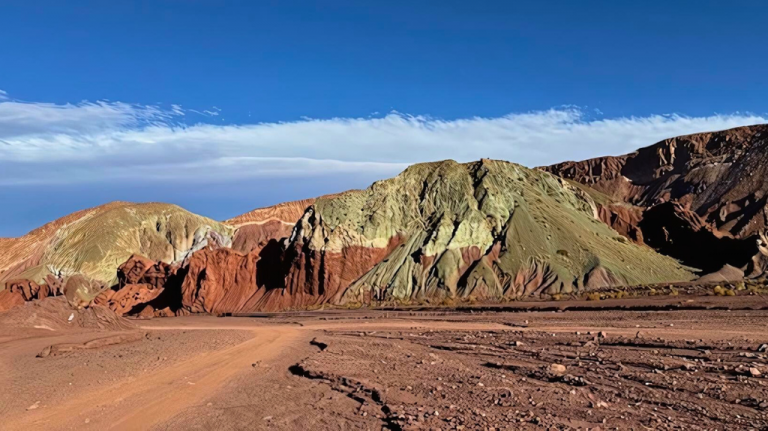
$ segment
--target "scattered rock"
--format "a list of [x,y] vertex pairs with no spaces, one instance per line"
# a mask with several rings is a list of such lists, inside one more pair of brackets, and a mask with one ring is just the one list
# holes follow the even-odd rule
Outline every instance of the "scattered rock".
[[550,372],[554,374],[561,375],[565,374],[565,373],[567,369],[565,365],[553,363],[549,367]]

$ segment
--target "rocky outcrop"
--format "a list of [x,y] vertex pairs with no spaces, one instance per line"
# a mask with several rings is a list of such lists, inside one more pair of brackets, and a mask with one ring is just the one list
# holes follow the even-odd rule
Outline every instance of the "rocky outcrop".
[[157,262],[135,254],[119,267],[117,273],[118,284],[110,289],[103,290],[90,304],[108,307],[119,315],[140,315],[144,317],[163,316],[169,316],[186,313],[182,309],[180,285],[186,270],[180,269],[181,264],[168,264],[164,262]]
[[[391,299],[407,301],[461,297],[510,298],[577,291],[589,288],[690,279],[692,275],[675,262],[625,240],[596,219],[597,205],[586,194],[555,177],[506,162],[484,160],[462,165],[452,161],[414,165],[395,178],[375,183],[367,190],[348,192],[341,196],[317,200],[297,225],[287,247],[289,265],[285,288],[290,292],[324,296],[341,303]],[[588,276],[596,270],[603,276]]]
[[702,269],[705,274],[719,270],[726,265],[740,267],[747,265],[758,251],[756,238],[738,239],[719,231],[694,212],[676,202],[665,202],[652,207],[645,211],[638,226],[642,231],[647,244],[663,254],[675,257],[687,265]]
[[177,314],[181,312],[214,314],[295,309],[327,304],[368,303],[380,301],[439,301],[449,298],[505,299],[575,292],[614,286],[690,280],[694,276],[675,261],[660,255],[649,248],[633,244],[598,220],[598,205],[584,191],[552,175],[505,162],[486,160],[462,165],[452,161],[414,165],[393,179],[377,182],[367,189],[321,198],[306,210],[289,237],[279,242],[274,238],[282,233],[280,226],[263,223],[248,231],[238,230],[231,248],[206,248],[195,252],[179,265],[165,265],[136,256],[120,267],[118,290],[101,295],[96,301],[120,313],[144,316]]
[[[180,262],[192,253],[209,245],[230,246],[234,229],[212,220],[188,212],[178,206],[158,203],[136,204],[121,202],[114,203],[79,212],[51,223],[20,238],[6,239],[0,243],[0,289],[9,281],[15,279],[25,279],[41,284],[49,274],[64,279],[77,275],[106,286],[116,284],[116,267],[134,254],[140,254],[155,261]],[[76,293],[77,301],[88,302],[94,297],[91,289]]]
[[249,224],[259,224],[271,221],[278,221],[293,225],[302,215],[305,209],[314,203],[315,198],[310,198],[296,201],[282,203],[267,207],[259,208],[253,210],[225,221],[229,225],[238,227]]
[[[224,223],[238,228],[246,225],[255,224],[263,224],[272,221],[278,221],[292,226],[301,218],[307,207],[313,204],[318,198],[309,198],[300,200],[285,202],[266,207],[258,208],[227,220]],[[329,198],[338,194],[323,195],[319,198]]]
[[289,224],[285,222],[277,220],[270,220],[263,223],[255,223],[240,226],[234,235],[231,248],[242,253],[259,252],[266,247],[279,247],[279,243],[283,238],[287,238],[290,234],[295,223]]
[[636,244],[644,244],[644,237],[639,225],[643,217],[643,208],[627,204],[618,203],[614,204],[597,204],[599,219],[616,231]]
[[[13,281],[43,285],[47,277],[53,276],[60,284],[67,283],[67,298],[73,306],[87,304],[108,286],[114,286],[99,299],[119,311],[135,314],[135,310],[127,304],[152,303],[153,314],[168,314],[168,307],[156,308],[167,299],[156,290],[163,287],[171,269],[176,270],[198,250],[231,247],[246,254],[254,251],[258,256],[265,247],[272,256],[281,254],[280,241],[290,235],[293,226],[305,209],[304,202],[298,201],[252,211],[232,220],[231,224],[222,224],[187,212],[177,206],[162,204],[136,204],[116,202],[75,213],[41,227],[20,238],[0,238],[0,307],[8,308],[30,300],[5,289],[6,283]],[[132,294],[112,295],[133,283]],[[116,267],[120,261],[136,265],[134,269]],[[131,271],[142,276],[143,281],[134,280]],[[138,256],[146,256],[143,262]]]
[[34,300],[43,299],[48,297],[64,295],[65,291],[61,280],[49,275],[46,279],[46,283],[39,284],[33,281],[24,279],[20,280],[12,280],[6,283],[6,289],[0,292],[0,312],[21,305],[25,302]]
[[[611,198],[615,205],[630,205],[643,210],[639,217],[629,217],[623,223],[639,229],[646,243],[665,253],[705,272],[717,271],[726,264],[741,267],[747,267],[757,251],[757,235],[765,231],[768,220],[768,180],[768,125],[758,125],[721,131],[689,135],[668,139],[624,156],[604,157],[577,162],[566,162],[542,168],[561,177],[577,182]],[[606,215],[603,220],[609,222],[615,220],[614,215]],[[631,237],[631,233],[618,226],[618,231]],[[676,206],[666,206],[670,201]]]

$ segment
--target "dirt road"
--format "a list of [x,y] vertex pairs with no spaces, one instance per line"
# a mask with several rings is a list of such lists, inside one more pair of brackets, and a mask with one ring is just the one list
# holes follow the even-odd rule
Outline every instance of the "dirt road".
[[768,425],[768,385],[763,377],[768,371],[764,342],[768,342],[766,310],[593,311],[499,313],[387,312],[313,313],[265,319],[196,316],[136,322],[135,332],[147,334],[135,341],[41,358],[34,357],[47,346],[64,343],[82,343],[127,331],[41,332],[0,342],[0,381],[5,389],[0,395],[1,430],[58,429],[360,429],[617,428],[760,428]]
[[[29,398],[27,408],[19,409],[23,404],[16,402],[16,409],[5,412],[1,429],[79,429],[86,425],[95,429],[135,430],[147,429],[172,417],[186,408],[203,405],[203,401],[237,375],[257,367],[280,365],[285,369],[312,351],[310,341],[323,329],[345,327],[344,323],[318,323],[302,326],[292,323],[271,324],[267,325],[243,319],[217,319],[202,317],[168,319],[145,325],[139,325],[139,329],[151,333],[166,331],[173,333],[180,331],[187,333],[195,331],[202,337],[216,336],[222,331],[238,331],[248,335],[246,340],[219,350],[194,355],[171,366],[164,366],[150,372],[136,369],[136,375],[112,382],[99,381],[97,385],[60,397],[53,397],[39,403]],[[76,343],[93,336],[86,334],[39,337],[0,344],[0,357],[5,362],[12,363],[23,355],[27,361],[46,361],[33,356],[50,343]],[[375,325],[365,323],[360,326],[396,329],[413,326],[409,322],[394,321]],[[133,368],[131,358],[125,358],[121,353],[115,366]],[[131,352],[137,354],[157,355],[164,353],[154,348]],[[501,326],[481,323],[468,326],[480,329]],[[34,396],[45,400],[45,386]],[[97,362],[94,366],[100,369],[107,368],[107,364]],[[450,328],[458,325],[437,323],[439,327]],[[91,352],[80,352],[79,356],[89,356]],[[165,348],[171,351],[172,345]]]

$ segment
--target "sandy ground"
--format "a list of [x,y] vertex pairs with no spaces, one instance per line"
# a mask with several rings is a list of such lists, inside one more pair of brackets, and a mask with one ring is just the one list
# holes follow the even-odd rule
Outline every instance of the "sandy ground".
[[[193,316],[134,322],[135,328],[117,331],[88,329],[41,329],[4,333],[0,345],[0,430],[57,429],[340,429],[763,429],[768,427],[768,352],[761,345],[768,342],[767,312],[762,298],[710,298],[667,298],[669,307],[657,301],[653,307],[638,299],[614,303],[557,305],[565,310],[533,311],[526,307],[505,311],[482,309],[455,312],[434,310],[382,311],[335,311],[273,315],[258,318]],[[54,354],[36,357],[52,345]]]

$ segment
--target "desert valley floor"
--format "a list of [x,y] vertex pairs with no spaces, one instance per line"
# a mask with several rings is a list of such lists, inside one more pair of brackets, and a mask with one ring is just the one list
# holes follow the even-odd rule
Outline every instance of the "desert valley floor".
[[768,299],[758,296],[669,296],[598,301],[517,302],[501,307],[471,307],[452,311],[436,309],[324,311],[232,317],[194,316],[147,320],[84,319],[84,310],[58,317],[46,300],[20,307],[13,319],[26,323],[0,335],[0,428],[7,430],[42,429],[443,429],[763,429],[768,426],[767,329],[763,323],[768,315]]

